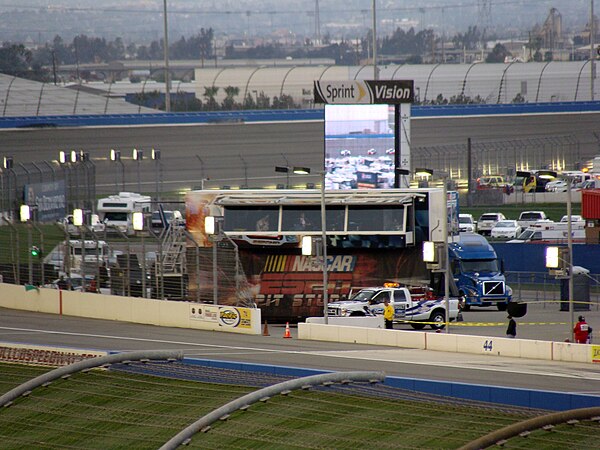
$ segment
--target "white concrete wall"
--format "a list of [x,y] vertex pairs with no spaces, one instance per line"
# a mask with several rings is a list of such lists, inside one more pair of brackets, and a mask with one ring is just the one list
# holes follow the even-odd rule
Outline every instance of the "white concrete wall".
[[450,352],[512,357],[547,360],[589,363],[600,362],[600,346],[536,340],[514,339],[498,337],[472,336],[454,334],[427,332],[377,329],[338,325],[331,324],[327,325],[315,323],[298,323],[298,338],[302,339],[341,342],[349,342],[406,348],[410,348]]
[[25,287],[0,282],[0,307],[6,308],[72,316],[173,327],[223,331],[248,334],[261,334],[261,313],[260,309],[234,307],[183,302],[116,296],[41,288],[37,290],[25,291]]

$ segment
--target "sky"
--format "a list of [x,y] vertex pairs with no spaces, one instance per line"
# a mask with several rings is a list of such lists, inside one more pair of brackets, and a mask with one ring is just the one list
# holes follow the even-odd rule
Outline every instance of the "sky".
[[[41,42],[50,41],[58,34],[68,39],[80,34],[113,39],[118,36],[127,41],[150,41],[161,37],[163,25],[163,0],[104,0],[101,4],[94,0],[24,0],[20,2],[13,0],[0,0],[0,37],[1,41],[30,39]],[[438,33],[452,34],[465,31],[469,26],[476,25],[502,37],[525,36],[534,25],[543,23],[551,8],[556,8],[562,15],[565,30],[581,30],[587,23],[592,0],[434,0],[425,4],[411,0],[375,0],[379,35],[389,34],[399,27],[432,28]],[[169,0],[167,4],[171,39],[197,34],[201,28],[214,28],[215,35],[241,38],[280,35],[287,33],[293,36],[316,37],[316,0],[300,2],[295,0],[206,0],[201,5],[195,0]],[[319,0],[319,33],[336,37],[353,38],[364,37],[372,22],[372,0]]]

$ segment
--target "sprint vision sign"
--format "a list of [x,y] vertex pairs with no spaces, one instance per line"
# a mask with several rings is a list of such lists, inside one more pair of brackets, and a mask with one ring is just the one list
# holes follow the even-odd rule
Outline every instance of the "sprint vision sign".
[[394,80],[368,81],[351,80],[347,81],[314,81],[314,99],[315,103],[333,104],[391,104],[412,103],[414,96],[413,88],[414,80]]

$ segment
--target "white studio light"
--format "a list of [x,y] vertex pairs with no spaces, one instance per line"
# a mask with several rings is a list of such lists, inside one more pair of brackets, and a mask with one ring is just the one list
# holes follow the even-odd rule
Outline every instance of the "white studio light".
[[83,224],[83,210],[81,209],[74,209],[73,212],[73,225],[76,226],[82,226]]
[[302,255],[305,256],[311,256],[312,254],[312,240],[313,242],[312,236],[303,236],[302,239]]
[[437,262],[437,254],[436,249],[435,242],[431,241],[424,241],[423,244],[423,261],[427,263],[433,263]]
[[21,205],[20,208],[20,221],[23,222],[27,222],[31,218],[29,205]]
[[136,231],[142,231],[144,228],[144,220],[143,213],[141,212],[134,212],[133,215],[133,229]]
[[560,251],[559,247],[547,247],[546,250],[546,267],[555,269],[560,267]]
[[206,216],[205,219],[205,233],[208,235],[214,235],[216,231],[216,224],[215,217],[213,216]]

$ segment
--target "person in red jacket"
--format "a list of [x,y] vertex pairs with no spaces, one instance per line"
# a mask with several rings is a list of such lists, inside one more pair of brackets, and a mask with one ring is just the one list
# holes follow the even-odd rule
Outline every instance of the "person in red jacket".
[[578,321],[574,328],[574,334],[575,342],[584,344],[588,342],[588,336],[590,329],[589,325],[588,325],[583,316],[579,316]]

